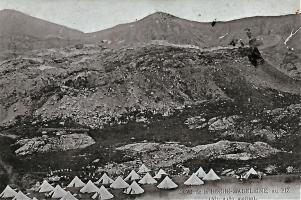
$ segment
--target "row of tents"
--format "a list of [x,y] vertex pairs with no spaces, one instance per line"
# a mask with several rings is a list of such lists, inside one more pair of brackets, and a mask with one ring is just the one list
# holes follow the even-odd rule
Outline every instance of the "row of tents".
[[[120,175],[114,180],[109,177],[105,172],[100,179],[94,183],[90,180],[85,184],[79,177],[75,176],[71,182],[67,186],[67,188],[82,188],[78,191],[83,194],[93,194],[92,199],[110,199],[114,197],[113,194],[104,186],[107,186],[113,189],[123,189],[125,194],[140,194],[144,193],[144,189],[139,185],[152,184],[157,184],[160,179],[161,181],[157,186],[157,188],[162,189],[173,189],[179,187],[168,175],[163,169],[160,169],[157,174],[153,177],[149,172],[151,171],[144,164],[139,168],[138,173],[133,170],[123,179]],[[77,200],[76,195],[72,195],[69,191],[64,190],[59,184],[55,188],[45,180],[39,185],[36,192],[43,193],[48,197],[56,199],[65,200]],[[184,185],[192,186],[195,185],[200,185],[204,184],[204,181],[211,181],[218,180],[221,178],[214,172],[211,168],[207,174],[201,166],[197,171],[190,176],[184,183]],[[9,186],[8,185],[0,195],[0,198],[13,198],[13,200],[32,200],[20,191],[18,193]],[[245,174],[246,178],[259,174],[252,168]],[[145,174],[142,178],[140,174]],[[96,186],[101,184],[101,187]],[[131,181],[131,184],[127,183]]]

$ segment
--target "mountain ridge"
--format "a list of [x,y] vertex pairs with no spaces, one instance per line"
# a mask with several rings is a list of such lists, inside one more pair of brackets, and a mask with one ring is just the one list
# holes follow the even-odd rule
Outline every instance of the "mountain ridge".
[[[0,13],[0,23],[5,25],[0,27],[0,58],[4,59],[13,56],[24,54],[34,49],[57,48],[86,43],[93,43],[111,48],[130,47],[150,43],[153,41],[159,41],[182,45],[193,45],[201,48],[214,47],[220,46],[225,47],[233,45],[249,44],[248,31],[252,38],[257,40],[258,47],[263,54],[264,58],[274,66],[286,73],[290,74],[297,79],[301,78],[301,48],[299,44],[301,40],[301,31],[297,32],[285,45],[284,43],[293,30],[297,30],[301,25],[300,14],[296,15],[252,17],[223,22],[217,21],[214,26],[207,22],[203,23],[180,18],[170,14],[162,12],[156,12],[141,19],[133,22],[117,25],[111,28],[91,33],[85,33],[23,14],[21,12],[12,10],[2,10]],[[290,66],[290,59],[294,59],[297,64]],[[7,15],[17,16],[14,18],[9,17],[6,21]],[[289,53],[288,49],[295,49]],[[286,55],[288,54],[295,54],[294,56]]]

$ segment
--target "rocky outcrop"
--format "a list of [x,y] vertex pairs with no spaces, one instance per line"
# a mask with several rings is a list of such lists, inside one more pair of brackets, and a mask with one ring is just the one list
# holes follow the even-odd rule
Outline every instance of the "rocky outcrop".
[[14,152],[18,155],[22,155],[22,156],[31,154],[36,153],[41,153],[53,151],[64,151],[74,149],[84,148],[89,146],[95,143],[94,139],[88,135],[86,134],[78,134],[74,133],[76,134],[62,135],[58,137],[47,137],[49,136],[36,137],[29,139],[22,139],[17,142],[16,145],[21,146]]
[[127,154],[132,157],[133,156],[138,158],[142,160],[150,166],[165,167],[171,166],[175,164],[181,163],[185,161],[194,157],[195,157],[194,151],[193,153],[190,148],[184,145],[177,144],[171,143],[162,144],[158,143],[133,143],[135,144],[130,144],[120,147],[117,148],[117,150],[123,151]]
[[161,145],[158,143],[133,143],[135,144],[130,144],[116,148],[116,150],[122,151],[133,152],[133,153],[136,152],[148,152],[155,151],[159,149],[159,145]]
[[234,127],[235,124],[235,120],[240,118],[239,116],[235,115],[234,116],[219,118],[213,118],[208,121],[209,127],[208,129],[211,131],[224,131]]
[[196,116],[188,118],[185,120],[184,124],[188,126],[189,129],[200,129],[204,128],[208,126],[208,129],[211,131],[225,131],[227,130],[235,127],[235,120],[239,119],[241,117],[237,115],[232,115],[234,116],[224,117],[215,117],[208,120],[208,123],[207,120],[203,117],[205,116]]
[[123,175],[127,170],[131,169],[135,169],[137,172],[142,163],[141,160],[135,160],[133,161],[129,161],[122,163],[116,164],[118,163],[110,163],[102,167],[99,167],[97,170],[97,172],[102,173],[100,172],[105,172],[109,174],[110,175]]
[[186,119],[184,123],[184,124],[188,126],[189,129],[201,129],[206,127],[207,126],[206,119],[202,116],[194,116],[196,117],[191,117]]
[[228,160],[249,160],[259,158],[265,158],[271,155],[273,155],[280,152],[281,151],[272,147],[266,143],[262,142],[256,142],[253,144],[245,142],[235,142],[224,140],[216,143],[204,145],[199,145],[192,148],[192,150],[196,152],[198,156],[205,158],[215,159],[218,158],[222,158]]
[[214,160],[214,159],[237,160],[250,160],[260,158],[265,158],[280,152],[280,150],[274,148],[267,144],[263,142],[255,142],[254,144],[245,142],[240,142],[228,141],[224,140],[216,143],[203,145],[199,145],[194,147],[188,147],[184,145],[176,144],[145,143],[136,143],[130,144],[123,146],[117,148],[117,150],[122,151],[127,155],[141,160],[150,166],[163,167],[169,167],[173,165],[182,163],[190,159],[209,159]]
[[278,108],[271,110],[269,110],[265,111],[265,113],[270,120],[274,123],[278,123],[285,124],[282,122],[292,122],[298,120],[298,121],[301,119],[297,119],[300,117],[301,113],[301,104],[293,104],[284,108]]
[[269,127],[265,127],[267,128],[259,129],[255,129],[249,134],[252,134],[254,136],[258,136],[262,138],[268,140],[266,141],[271,141],[271,142],[276,140],[277,139],[282,137],[287,134],[287,132],[281,129],[279,130],[274,130]]

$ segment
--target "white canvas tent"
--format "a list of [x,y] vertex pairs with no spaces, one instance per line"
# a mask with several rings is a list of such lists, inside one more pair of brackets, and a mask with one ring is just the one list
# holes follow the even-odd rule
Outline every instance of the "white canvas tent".
[[20,190],[12,200],[31,200],[31,198],[30,198],[24,194],[23,194]]
[[218,180],[221,178],[218,176],[217,175],[214,171],[215,170],[211,169],[210,170],[203,179],[204,180]]
[[194,173],[189,177],[189,179],[184,182],[184,185],[201,185],[205,183]]
[[62,190],[61,186],[57,185],[49,194],[51,197],[52,198],[61,198],[65,196],[67,192],[63,189]]
[[50,192],[55,188],[46,181],[48,180],[44,180],[42,184],[39,186],[38,191],[38,192],[42,193],[46,192]]
[[75,176],[73,180],[71,181],[67,187],[76,187],[77,188],[86,186],[85,185],[85,183],[81,181],[78,177],[79,176]]
[[148,173],[146,173],[144,177],[137,183],[141,184],[155,184],[158,182]]
[[153,177],[156,179],[161,179],[163,175],[167,176],[168,174],[162,169],[160,169],[156,175]]
[[138,175],[140,174],[137,174],[133,169],[128,176],[123,180],[128,181],[140,180],[142,178]]
[[103,200],[105,200],[114,198],[114,194],[113,196],[104,186],[101,186],[98,192],[93,195],[92,198],[92,199],[96,199],[98,196],[98,199]]
[[96,182],[94,183],[99,185],[101,185],[99,184],[106,185],[110,184],[114,182],[114,180],[112,180],[105,172],[100,179]]
[[138,172],[138,173],[142,174],[140,173],[146,173],[152,171],[146,167],[145,164],[142,164],[139,169]]
[[69,191],[59,200],[79,200],[75,197],[74,197]]
[[133,181],[131,185],[127,188],[125,189],[124,193],[127,194],[135,195],[136,194],[140,194],[144,193],[144,189],[139,186],[136,181]]
[[258,174],[254,168],[253,167],[247,172],[246,173],[246,174],[242,177],[246,179],[255,178],[260,178],[259,174]]
[[200,167],[195,174],[198,176],[196,177],[203,178],[206,176],[206,172],[204,171],[202,167]]
[[16,196],[17,192],[14,190],[8,185],[7,185],[5,189],[4,189],[0,195],[0,198],[12,198]]
[[79,191],[82,193],[94,193],[98,191],[99,189],[90,179],[85,186]]
[[157,187],[161,189],[173,189],[178,187],[178,185],[171,180],[167,175],[163,180]]
[[111,188],[116,189],[124,189],[130,186],[129,185],[129,184],[124,181],[121,176],[118,176],[116,180],[110,185]]

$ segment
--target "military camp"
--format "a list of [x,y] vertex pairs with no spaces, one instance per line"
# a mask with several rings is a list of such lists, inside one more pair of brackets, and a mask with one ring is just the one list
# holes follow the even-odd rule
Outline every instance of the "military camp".
[[[264,184],[265,179],[260,171],[253,167],[243,170],[240,174],[230,177],[221,176],[219,171],[215,171],[214,168],[198,166],[188,174],[184,174],[179,171],[177,175],[170,169],[157,168],[147,167],[144,163],[138,167],[124,170],[124,173],[113,174],[110,172],[101,171],[98,176],[87,173],[82,173],[69,178],[64,181],[56,180],[52,178],[44,178],[41,182],[37,182],[35,186],[24,190],[8,185],[5,188],[0,194],[0,199],[8,200],[46,200],[50,199],[69,200],[89,200],[124,199],[134,198],[143,200],[154,195],[159,195],[157,199],[162,199],[162,195],[169,195],[183,191],[193,191],[208,190],[213,188],[220,187],[226,183],[241,185],[245,182],[254,182],[258,185]],[[86,178],[83,174],[94,176],[94,178]],[[70,170],[59,170],[68,172]],[[204,171],[208,169],[208,174]]]

